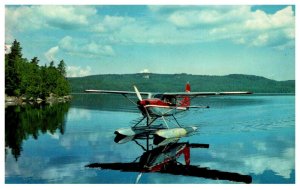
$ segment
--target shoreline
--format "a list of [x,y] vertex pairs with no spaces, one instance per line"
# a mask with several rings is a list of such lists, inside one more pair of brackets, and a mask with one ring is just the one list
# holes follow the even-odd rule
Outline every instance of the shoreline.
[[17,106],[26,105],[30,104],[30,105],[46,103],[44,104],[50,104],[61,103],[65,103],[71,101],[72,97],[71,95],[61,96],[57,96],[53,94],[49,94],[51,95],[45,99],[38,98],[34,98],[32,97],[28,98],[24,96],[18,96],[20,97],[14,96],[9,96],[5,94],[5,107],[10,106]]

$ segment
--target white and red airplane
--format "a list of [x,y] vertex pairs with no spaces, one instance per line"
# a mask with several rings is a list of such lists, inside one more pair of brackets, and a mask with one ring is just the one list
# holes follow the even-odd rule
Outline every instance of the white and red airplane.
[[[85,92],[89,93],[112,94],[120,94],[126,97],[131,94],[136,94],[139,100],[136,105],[144,116],[156,118],[156,117],[169,116],[173,115],[180,112],[188,110],[190,108],[203,108],[203,106],[190,106],[190,97],[208,96],[229,95],[233,95],[250,94],[252,93],[248,91],[232,92],[191,92],[191,87],[189,83],[187,83],[185,88],[185,92],[171,92],[159,93],[143,92],[139,92],[136,86],[133,86],[135,91],[123,91],[101,90],[85,90]],[[145,95],[149,98],[143,99],[141,95]]]
[[[161,93],[139,92],[136,86],[133,86],[135,91],[124,91],[102,90],[85,90],[86,93],[111,94],[118,94],[122,95],[128,99],[135,104],[141,112],[144,117],[136,123],[133,127],[129,128],[124,128],[116,130],[115,133],[116,135],[115,142],[120,143],[124,143],[136,139],[142,139],[151,136],[153,140],[154,145],[165,145],[169,143],[176,142],[182,137],[187,136],[198,129],[195,127],[188,127],[184,128],[180,126],[176,119],[174,115],[189,110],[189,108],[208,108],[208,106],[190,106],[191,98],[198,97],[214,96],[229,95],[238,95],[253,94],[249,91],[227,92],[191,92],[191,87],[188,82],[185,87],[185,92],[169,92]],[[177,124],[176,128],[169,129],[168,125],[164,118],[169,116],[173,117]],[[157,118],[162,118],[166,126],[157,125],[153,125],[153,123]],[[137,96],[138,100],[136,103],[127,96],[134,94]],[[137,126],[145,119],[147,119],[146,125],[142,126]],[[142,98],[142,95],[148,97],[145,99]]]

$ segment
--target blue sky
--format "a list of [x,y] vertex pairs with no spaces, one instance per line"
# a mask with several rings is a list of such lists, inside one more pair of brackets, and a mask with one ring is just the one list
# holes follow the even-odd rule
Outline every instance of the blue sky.
[[52,5],[32,6],[27,5],[23,6],[5,6],[5,43],[10,44],[15,39],[21,42],[24,57],[30,59],[36,56],[40,59],[40,65],[48,64],[52,59],[57,64],[62,58],[66,62],[68,77],[113,73],[137,73],[145,71],[157,73],[186,73],[204,75],[225,75],[235,73],[257,75],[277,80],[286,80],[295,79],[295,7],[287,5],[249,6],[248,5],[230,6],[138,6],[131,5],[111,6],[74,6]]

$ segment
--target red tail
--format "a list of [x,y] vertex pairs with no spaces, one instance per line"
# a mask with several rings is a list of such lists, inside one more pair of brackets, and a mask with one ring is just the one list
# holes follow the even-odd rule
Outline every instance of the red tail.
[[[184,96],[180,104],[180,105],[184,107],[190,106],[190,97],[189,96],[185,96],[185,98]],[[191,90],[190,84],[188,83],[187,83],[185,88],[185,92],[189,93]]]
[[191,90],[191,88],[189,82],[187,82],[185,90],[186,92],[190,92]]
[[189,166],[190,164],[190,147],[188,145],[184,148],[183,152],[185,160],[186,165]]

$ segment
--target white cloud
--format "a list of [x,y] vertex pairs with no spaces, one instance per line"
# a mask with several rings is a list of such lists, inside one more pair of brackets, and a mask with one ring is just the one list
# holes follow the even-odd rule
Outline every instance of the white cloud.
[[65,36],[64,38],[60,40],[59,45],[62,49],[69,50],[71,50],[73,48],[72,43],[72,37],[68,36]]
[[294,41],[295,37],[295,17],[291,5],[273,14],[267,14],[266,12],[259,10],[253,12],[250,6],[150,6],[149,9],[155,14],[154,21],[147,18],[133,19],[131,20],[127,17],[105,17],[99,26],[97,24],[98,32],[104,34],[101,36],[105,37],[110,27],[116,29],[110,31],[109,35],[111,39],[119,43],[137,43],[160,44],[170,44],[193,43],[221,40],[229,40],[235,43],[251,46],[266,46],[277,47],[286,43],[293,44],[288,41]]
[[80,66],[67,66],[67,77],[81,77],[91,75],[91,67],[87,66],[84,68]]
[[56,59],[56,57],[55,57],[58,51],[59,51],[59,47],[57,46],[51,48],[44,54],[48,62],[53,61],[57,60]]
[[5,54],[9,54],[11,51],[11,45],[6,45],[5,43]]
[[114,50],[113,49],[110,45],[104,45],[91,41],[93,42],[89,42],[84,40],[76,39],[75,41],[72,37],[68,36],[67,36],[60,40],[60,41],[58,46],[63,50],[68,53],[77,55],[82,56],[88,57],[107,56],[114,56],[115,54]]
[[250,10],[250,6],[201,6],[197,9],[193,8],[188,9],[184,7],[182,10],[178,10],[171,13],[167,20],[179,27],[215,27],[219,25],[223,25],[229,23],[235,23],[240,21],[246,18]]
[[245,27],[246,29],[255,30],[266,30],[280,28],[294,28],[295,20],[293,11],[291,6],[289,6],[285,8],[276,12],[276,13],[272,15],[264,12],[260,10],[254,11],[256,12],[251,13],[251,18],[245,21]]
[[[252,11],[250,6],[207,6],[181,7],[183,6],[165,7],[161,6],[157,7],[154,6],[149,9],[157,14],[161,14],[162,19],[164,19],[174,26],[179,28],[181,30],[172,30],[176,33],[181,33],[181,39],[183,39],[188,43],[195,42],[214,41],[224,39],[230,40],[235,43],[248,45],[249,46],[268,46],[275,47],[282,46],[285,44],[291,45],[295,38],[295,16],[291,6],[288,6],[272,14],[268,14],[261,10]],[[172,33],[166,30],[165,37]],[[181,40],[175,42],[181,42]]]
[[75,27],[80,26],[87,25],[89,17],[95,15],[97,11],[93,8],[85,6],[58,6],[52,5],[50,6],[43,6],[37,7],[37,10],[38,14],[42,15],[48,22],[47,24],[51,26],[57,27],[61,27],[68,26]]
[[266,34],[261,34],[255,38],[253,42],[251,43],[255,46],[259,46],[264,45],[268,42],[269,38],[269,35],[265,33]]
[[121,26],[125,26],[123,25],[129,24],[135,21],[135,19],[129,17],[113,16],[106,15],[103,20],[103,22],[104,26],[108,27],[110,30],[119,28]]
[[150,16],[142,17],[138,17],[103,15],[94,6],[26,6],[14,7],[6,6],[6,11],[5,15],[6,21],[6,38],[11,38],[18,31],[50,29],[59,29],[63,30],[74,29],[80,30],[84,35],[88,35],[92,40],[73,38],[71,33],[60,41],[59,48],[69,53],[84,56],[110,56],[115,55],[113,44],[133,44],[137,43],[156,44],[174,44],[195,43],[222,40],[229,40],[235,43],[251,46],[263,46],[282,47],[286,44],[292,45],[295,38],[295,14],[291,6],[286,7],[273,14],[269,14],[261,10],[252,11],[250,6],[149,6]]
[[223,20],[225,16],[216,11],[204,10],[202,11],[178,11],[170,15],[169,20],[169,21],[177,26],[182,27],[193,27],[197,25],[204,24],[211,24],[219,22]]
[[112,34],[114,36],[115,34],[119,35],[121,30],[125,27],[126,29],[126,26],[131,26],[136,24],[134,23],[140,22],[135,19],[130,17],[114,16],[107,15],[95,22],[95,24],[91,27],[91,31],[97,33],[104,34],[107,36],[105,37],[111,38]]
[[40,6],[20,6],[16,7],[6,6],[5,10],[6,28],[9,28],[9,31],[13,29],[18,31],[33,30],[44,28],[55,27],[53,28],[70,29],[79,28],[83,26],[87,26],[89,24],[89,20],[95,16],[97,12],[95,8],[91,6],[76,6],[54,5],[44,5]]

